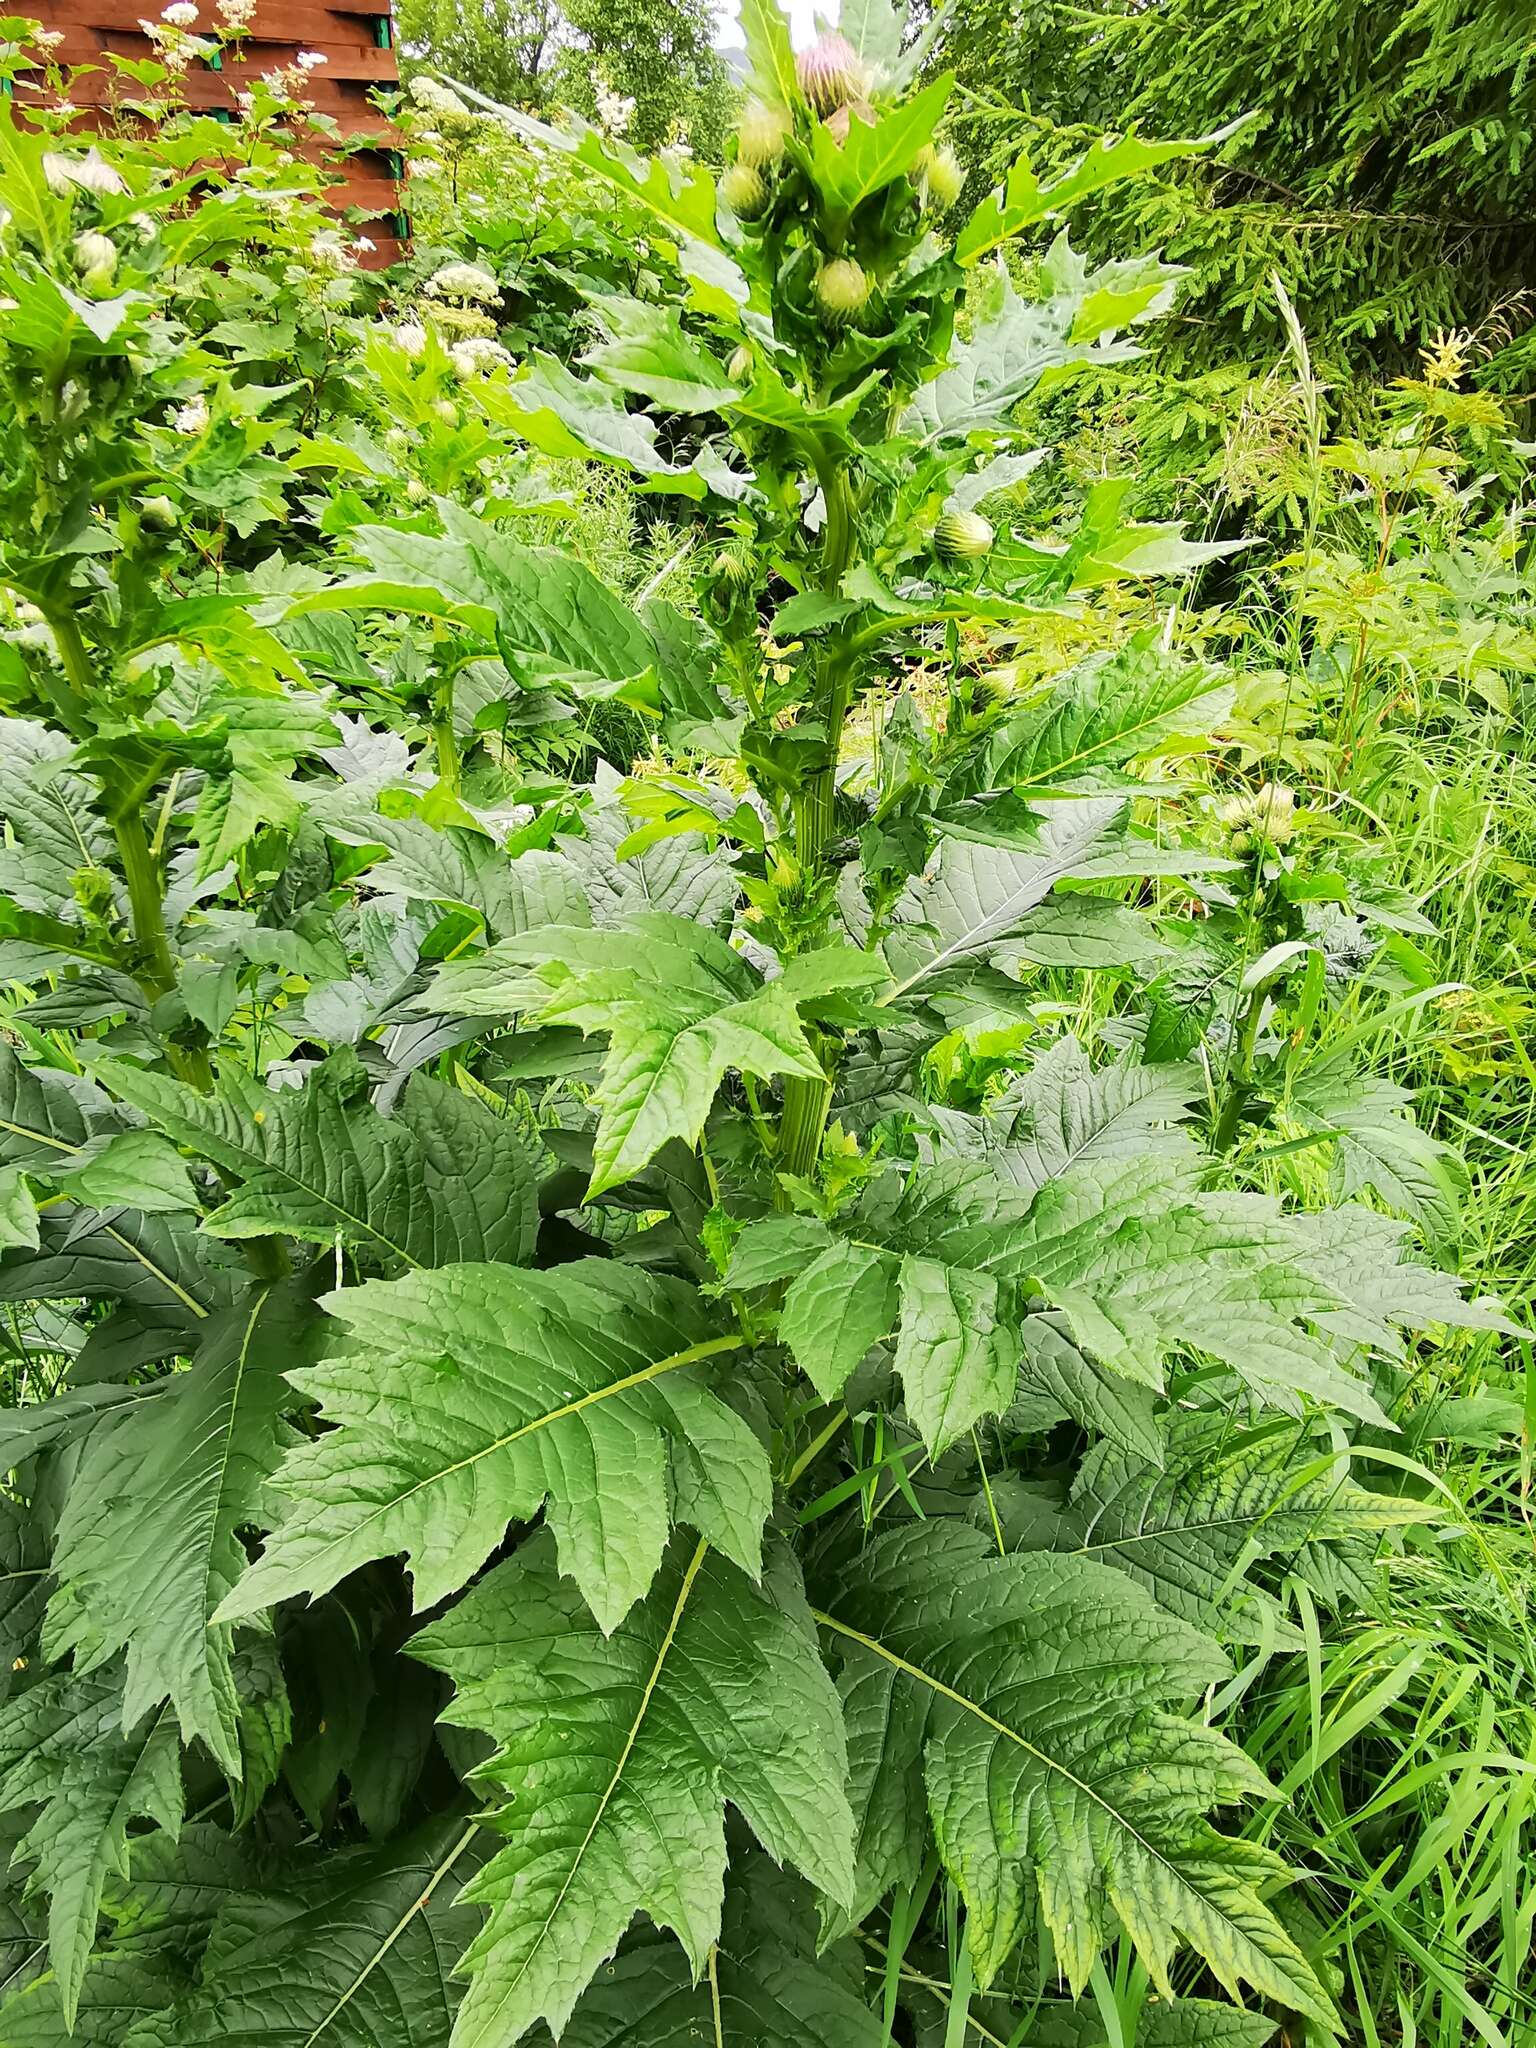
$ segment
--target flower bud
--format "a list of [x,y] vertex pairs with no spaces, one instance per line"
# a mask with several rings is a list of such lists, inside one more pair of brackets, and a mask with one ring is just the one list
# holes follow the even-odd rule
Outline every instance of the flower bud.
[[738,589],[744,588],[754,580],[755,565],[750,551],[744,542],[738,541],[723,549],[716,556],[712,564],[712,574],[724,583]]
[[846,144],[853,119],[857,118],[869,125],[873,125],[875,118],[873,107],[865,100],[861,98],[838,107],[826,120],[825,126],[828,133],[840,148]]
[[406,496],[409,503],[418,504],[428,502],[431,497],[431,493],[427,486],[417,478],[410,478],[406,486]]
[[977,558],[987,553],[993,545],[995,534],[991,523],[980,514],[970,511],[946,511],[939,520],[934,531],[934,546],[941,556],[955,560]]
[[725,205],[738,219],[749,221],[756,219],[765,209],[769,196],[767,184],[759,170],[739,161],[728,168],[721,179],[720,194]]
[[817,293],[824,308],[833,319],[839,321],[851,319],[861,311],[870,296],[868,279],[860,264],[852,258],[835,258],[823,265],[816,282]]
[[147,527],[157,530],[168,531],[174,528],[178,519],[177,507],[168,496],[158,495],[143,499],[140,505],[141,522]]
[[956,204],[964,188],[965,171],[954,151],[946,147],[929,151],[922,173],[926,198],[937,210],[946,211]]
[[847,39],[836,30],[829,30],[798,56],[797,63],[798,83],[808,102],[817,113],[826,116],[847,103],[863,96],[868,84],[867,72],[857,53]]
[[770,107],[759,101],[750,101],[744,111],[737,132],[737,162],[753,169],[766,168],[778,162],[782,155],[789,128],[789,115],[782,107]]
[[77,236],[73,246],[73,259],[77,270],[88,285],[94,288],[103,288],[111,282],[117,261],[118,253],[115,245],[109,237],[97,231],[86,231]]
[[451,400],[444,398],[434,402],[432,409],[436,416],[447,425],[454,426],[459,425],[459,415],[457,407]]
[[754,367],[754,359],[750,348],[745,344],[741,344],[734,351],[727,367],[727,377],[733,385],[744,386],[751,380]]

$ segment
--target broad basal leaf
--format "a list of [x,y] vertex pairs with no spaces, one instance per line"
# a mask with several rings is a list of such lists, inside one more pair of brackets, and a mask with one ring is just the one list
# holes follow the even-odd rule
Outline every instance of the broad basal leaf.
[[362,1072],[350,1054],[339,1054],[309,1078],[303,1090],[271,1090],[238,1068],[229,1074],[215,1097],[117,1062],[99,1064],[110,1084],[178,1142],[196,1148],[243,1183],[207,1221],[205,1228],[230,1239],[284,1233],[331,1245],[339,1239],[394,1263],[425,1266],[478,1257],[517,1261],[530,1256],[536,1237],[538,1164],[519,1127],[474,1097],[418,1074],[410,1078],[399,1113],[387,1119],[355,1095]]
[[1200,663],[1173,660],[1154,636],[1140,635],[1114,654],[1096,655],[1064,675],[1044,698],[1014,711],[990,734],[979,757],[948,785],[945,799],[1005,788],[1040,796],[1088,789],[1114,778],[1131,763],[1151,757],[1178,739],[1204,737],[1218,728],[1231,709],[1234,693],[1220,671]]
[[[951,348],[945,368],[916,392],[902,428],[934,445],[1004,428],[1022,399],[1048,388],[1085,367],[1106,365],[1139,353],[1133,344],[1116,338],[1116,329],[1144,320],[1167,307],[1181,272],[1148,255],[1131,264],[1107,265],[1090,274],[1064,276],[1058,249],[1054,271],[1048,269],[1043,281],[1048,296],[1032,302],[1021,297],[1006,276],[1000,276],[980,307],[973,332]],[[1083,332],[1079,324],[1090,301],[1113,284],[1115,320],[1092,320]]]
[[455,1897],[476,1866],[476,1827],[457,1814],[437,1818],[411,1835],[381,1848],[326,1849],[292,1857],[257,1890],[232,1896],[214,1921],[197,1988],[132,2037],[127,2048],[204,2048],[216,2041],[238,2048],[415,2048],[447,2048],[462,1987],[454,1976],[454,1962],[473,1937],[481,1916]]
[[0,1721],[0,1812],[33,1805],[42,1808],[16,1853],[16,1862],[31,1865],[28,1892],[48,1894],[48,1949],[66,2025],[72,2024],[96,1931],[99,1905],[108,1876],[126,1874],[126,1847],[130,1824],[142,1817],[174,1832],[182,1815],[180,1755],[174,1716],[162,1706],[125,1733],[122,1724],[122,1672],[111,1668],[84,1676],[61,1670],[8,1700]]
[[1121,830],[1126,815],[1123,799],[1103,797],[1039,805],[1037,820],[1019,843],[1004,845],[946,837],[924,874],[912,880],[897,903],[884,950],[899,993],[941,987],[945,976],[997,955],[1004,943],[1030,931],[1030,915],[1044,905],[1059,882],[1161,872],[1186,872],[1210,863],[1128,837]]
[[727,1880],[722,1933],[702,1980],[697,1980],[686,1953],[663,1934],[638,1938],[592,1981],[561,2037],[561,2048],[678,2048],[681,2043],[714,2043],[716,2048],[883,2048],[880,2025],[862,1996],[863,1957],[852,1942],[847,1957],[818,1956],[815,1916],[801,1886],[758,1853],[738,1859]]
[[183,1984],[183,1974],[174,1961],[150,1948],[134,1948],[122,1953],[98,1953],[89,1960],[74,2007],[66,2011],[61,1980],[52,1972],[7,1998],[0,2008],[0,2038],[8,2048],[140,2048],[154,2048],[154,2036],[140,2032],[141,2027],[152,2028]]
[[566,684],[579,693],[607,694],[625,684],[638,684],[655,662],[655,648],[635,614],[572,554],[524,546],[493,527],[463,516],[452,534],[431,536],[366,525],[353,529],[348,540],[370,565],[366,570],[294,602],[295,613],[379,608],[459,621],[496,643],[519,680]]
[[264,1554],[219,1610],[221,1619],[243,1616],[299,1592],[321,1594],[367,1560],[406,1552],[419,1608],[430,1606],[465,1583],[501,1541],[510,1522],[531,1520],[544,1507],[562,1562],[606,1629],[614,1627],[651,1581],[665,1546],[671,1508],[753,1573],[771,1494],[766,1456],[748,1426],[710,1390],[702,1362],[742,1347],[707,1324],[697,1297],[682,1284],[607,1261],[588,1260],[537,1273],[496,1266],[455,1266],[340,1291],[322,1302],[353,1338],[345,1350],[296,1379],[334,1428],[291,1452],[275,1481],[287,1509]]
[[1440,1506],[1372,1492],[1350,1480],[1347,1462],[1319,1444],[1312,1430],[1272,1425],[1256,1431],[1229,1431],[1221,1419],[1186,1418],[1169,1447],[1167,1471],[1152,1469],[1117,1445],[1105,1443],[1090,1453],[1077,1474],[1056,1547],[1125,1571],[1176,1615],[1222,1641],[1298,1640],[1269,1594],[1246,1576],[1250,1565],[1278,1555],[1304,1576],[1313,1551],[1364,1546],[1367,1559],[1386,1530],[1443,1516]]
[[472,1981],[455,2032],[456,2048],[511,2048],[542,2017],[558,2037],[579,1995],[639,1912],[679,1936],[693,1974],[703,1971],[719,1932],[726,1857],[722,1804],[733,1803],[774,1858],[791,1863],[834,1897],[846,1899],[852,1861],[842,1733],[832,1685],[821,1663],[793,1560],[776,1553],[760,1587],[702,1544],[677,1541],[648,1597],[610,1638],[603,1635],[557,1570],[551,1541],[541,1534],[412,1642],[412,1651],[451,1677],[457,1692],[447,1718],[487,1735],[497,1747],[479,1775],[502,1798],[487,1820],[507,1843],[476,1877],[466,1895],[491,1909],[487,1924],[466,1955]]
[[70,1373],[75,1386],[120,1377],[130,1368],[196,1348],[206,1320],[232,1301],[239,1283],[230,1252],[198,1234],[191,1219],[114,1209],[104,1212],[60,1200],[40,1214],[40,1251],[15,1250],[0,1256],[0,1302],[89,1299],[113,1301],[113,1313],[93,1327]]
[[200,1738],[232,1779],[241,1776],[237,1694],[230,1661],[232,1630],[209,1622],[246,1563],[237,1530],[257,1519],[262,1488],[281,1456],[281,1411],[293,1398],[282,1375],[304,1357],[317,1317],[301,1293],[262,1286],[213,1322],[190,1369],[169,1379],[156,1399],[131,1403],[95,1427],[75,1472],[55,1540],[54,1571],[60,1585],[50,1605],[43,1641],[50,1658],[72,1655],[77,1676],[126,1651],[123,1723],[129,1729],[168,1699],[176,1710],[184,1739]]
[[987,1162],[999,1176],[1032,1194],[1077,1163],[1158,1153],[1173,1161],[1194,1159],[1194,1139],[1182,1128],[1200,1086],[1197,1078],[1177,1066],[1139,1067],[1127,1061],[1093,1067],[1078,1040],[1064,1034],[1036,1057],[1034,1064],[989,1106]]
[[345,811],[325,813],[326,831],[347,843],[385,846],[390,857],[367,872],[368,885],[383,892],[433,903],[461,906],[478,914],[493,937],[511,936],[551,922],[583,922],[585,898],[576,873],[557,856],[535,848],[512,860],[489,836],[460,827],[435,828],[422,819],[393,817],[349,806]]
[[1079,1991],[1100,1948],[1123,1926],[1165,1996],[1175,1949],[1186,1941],[1234,1995],[1242,1983],[1329,2024],[1329,1998],[1260,1895],[1278,1871],[1269,1853],[1217,1834],[1204,1819],[1208,1807],[1266,1793],[1265,1781],[1240,1750],[1200,1722],[1166,1710],[1164,1702],[1192,1700],[1227,1668],[1221,1652],[1122,1578],[1076,1558],[1000,1557],[977,1529],[932,1519],[893,1530],[849,1562],[820,1617],[841,1659],[855,1809],[860,1828],[859,1908],[867,1910],[901,1873],[925,1803],[941,1856],[967,1901],[967,1939],[980,1985],[989,1984],[1021,1934],[1032,1885],[1064,1976]]

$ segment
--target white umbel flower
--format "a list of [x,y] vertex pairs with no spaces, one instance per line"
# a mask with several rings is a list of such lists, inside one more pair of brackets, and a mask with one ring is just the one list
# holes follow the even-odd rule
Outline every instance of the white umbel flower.
[[484,303],[493,303],[501,297],[501,287],[495,278],[479,266],[467,263],[455,263],[446,266],[427,281],[424,290],[430,296],[454,300],[468,300]]
[[171,418],[170,424],[176,432],[189,436],[201,434],[208,427],[210,415],[206,397],[200,392],[175,411]]

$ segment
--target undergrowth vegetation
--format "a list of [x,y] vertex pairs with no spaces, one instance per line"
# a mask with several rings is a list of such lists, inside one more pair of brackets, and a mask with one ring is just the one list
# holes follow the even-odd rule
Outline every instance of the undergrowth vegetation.
[[1090,264],[1069,238],[1073,207],[1220,144],[1108,135],[1048,177],[1022,157],[973,205],[945,129],[952,84],[884,0],[859,0],[798,56],[773,0],[745,0],[750,79],[723,170],[419,80],[417,244],[391,274],[371,275],[292,148],[303,80],[262,81],[235,132],[178,105],[175,64],[133,70],[156,110],[91,139],[33,102],[46,50],[12,21],[0,109],[0,1381],[0,1830],[0,2048],[506,2048],[524,2038],[576,2048],[1186,2048],[1535,2042],[1536,1653],[1531,1614],[1531,940],[1536,774],[1522,734],[1536,652],[1522,440],[1448,337],[1339,433],[1283,280],[1269,287],[1290,353],[1179,521],[1149,516],[1109,419],[1052,452],[1063,395],[1139,374],[1184,273],[1136,249]]

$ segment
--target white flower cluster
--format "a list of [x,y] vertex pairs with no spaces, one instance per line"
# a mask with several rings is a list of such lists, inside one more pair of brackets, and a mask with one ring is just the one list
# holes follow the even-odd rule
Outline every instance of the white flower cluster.
[[219,48],[217,42],[188,33],[197,18],[198,10],[191,0],[171,0],[157,22],[140,17],[139,26],[154,48],[158,59],[173,73],[186,71],[195,60],[214,56]]
[[613,90],[595,68],[591,74],[598,122],[605,133],[615,138],[624,136],[632,119],[636,103],[634,98],[622,96]]
[[337,274],[345,273],[355,267],[358,258],[354,248],[347,245],[337,231],[326,229],[315,234],[308,245],[310,258],[316,269]]
[[210,416],[206,397],[200,392],[173,413],[169,423],[176,432],[189,436],[201,434],[208,425]]
[[99,195],[121,194],[127,190],[125,182],[119,173],[101,157],[97,149],[93,147],[82,156],[73,156],[58,152],[46,152],[42,159],[43,175],[51,190],[65,196],[73,187]]
[[449,349],[449,358],[456,376],[463,382],[479,374],[487,374],[501,367],[510,367],[512,359],[509,353],[499,342],[485,336],[473,336],[455,344]]
[[453,92],[430,77],[418,75],[410,80],[409,91],[416,104],[429,112],[440,114],[466,114],[470,111]]
[[215,11],[227,30],[233,33],[242,32],[250,25],[255,12],[256,0],[215,0]]
[[495,303],[501,296],[501,286],[492,275],[479,266],[463,262],[447,265],[434,274],[423,287],[427,296],[458,301],[472,301],[486,304]]

